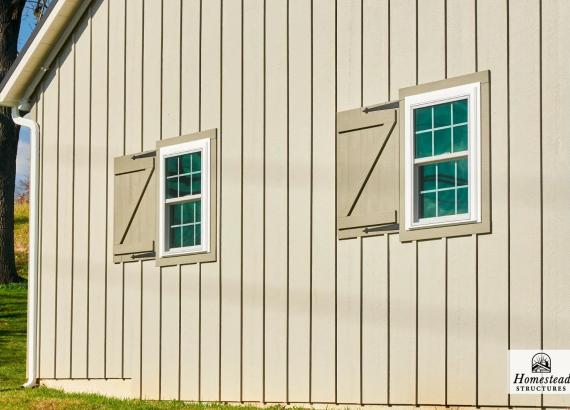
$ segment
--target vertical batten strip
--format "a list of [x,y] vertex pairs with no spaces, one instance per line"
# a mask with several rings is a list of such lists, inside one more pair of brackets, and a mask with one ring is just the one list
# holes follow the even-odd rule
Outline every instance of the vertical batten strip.
[[[445,245],[445,263],[444,267],[445,275],[445,326],[445,368],[444,375],[445,373],[444,390],[444,402],[447,407],[448,405],[449,387],[448,383],[449,379],[449,314],[449,242],[448,244],[449,239],[444,237]],[[446,72],[447,70],[447,52],[446,54]],[[447,7],[447,0],[444,1]],[[447,9],[446,11],[446,18],[447,16]],[[447,29],[446,31],[446,38],[447,36]]]
[[[142,96],[143,72],[140,66],[143,62],[144,8],[142,1],[124,1],[124,60],[123,96],[124,106],[123,130],[124,142],[124,154],[130,154],[140,152],[143,136],[143,111]],[[126,376],[132,378],[132,396],[142,398],[142,372],[144,368],[142,350],[144,346],[142,335],[143,329],[143,287],[144,283],[142,262],[138,261],[130,263],[124,263],[124,276],[123,280],[124,292],[124,320],[125,324],[123,346],[125,354],[124,359],[124,372]]]
[[[137,85],[141,96],[140,106],[141,118],[140,151],[152,150],[156,148],[156,141],[162,139],[163,131],[162,68],[162,59],[163,13],[162,0],[142,0],[141,11],[141,54],[140,81]],[[143,399],[162,399],[162,351],[161,347],[163,327],[162,314],[163,305],[162,300],[162,290],[164,286],[164,275],[167,268],[157,267],[154,260],[140,262],[143,277],[142,296],[143,300],[142,311],[141,390],[140,394]],[[172,272],[169,268],[169,278]]]
[[286,44],[285,48],[286,52],[286,125],[285,123],[286,133],[286,258],[285,262],[286,266],[286,301],[285,305],[286,315],[286,328],[285,332],[286,336],[285,361],[285,403],[289,404],[290,400],[290,343],[291,345],[290,336],[290,153],[291,149],[290,144],[290,1],[286,0],[286,21],[285,25],[286,35]]
[[91,175],[90,184],[90,198],[89,241],[90,245],[89,290],[89,378],[105,378],[106,353],[105,314],[104,305],[105,301],[106,255],[107,251],[105,242],[106,232],[105,216],[106,212],[107,150],[107,85],[108,79],[106,74],[108,65],[107,54],[107,9],[103,0],[98,0],[92,4],[89,13],[91,21],[91,53],[90,76],[91,91],[90,114],[91,118],[90,127],[90,171]]
[[55,296],[56,292],[55,273],[55,255],[57,250],[55,246],[55,228],[57,213],[56,199],[57,189],[54,196],[54,184],[57,180],[57,123],[53,121],[57,119],[57,97],[57,87],[53,86],[53,82],[57,83],[57,70],[52,70],[45,79],[43,104],[44,116],[42,123],[43,138],[45,145],[45,164],[44,173],[45,180],[50,181],[50,188],[45,190],[44,202],[43,223],[45,227],[45,235],[43,235],[42,266],[42,319],[40,325],[40,329],[42,337],[40,364],[43,378],[53,378],[55,374],[55,316],[56,301]]
[[[338,402],[343,403],[361,403],[361,352],[362,330],[361,287],[362,272],[361,265],[361,253],[362,245],[360,239],[348,239],[346,240],[337,240],[338,255],[337,296],[338,311],[337,338],[338,348],[337,352]],[[338,3],[338,24],[337,28],[338,42],[337,46],[339,54],[342,58],[337,59],[338,82],[337,111],[341,111],[360,106],[362,101],[361,54],[361,47],[362,39],[360,2],[349,2],[344,1]]]
[[287,364],[288,370],[287,393],[287,402],[309,402],[310,378],[310,299],[311,263],[311,92],[311,5],[309,1],[289,0],[288,43],[288,149],[289,153],[288,216],[288,304],[288,341]]
[[[73,204],[73,242],[83,246],[73,246],[73,281],[72,318],[70,374],[71,378],[86,377],[87,365],[87,268],[88,248],[84,245],[88,244],[88,203],[89,154],[90,148],[88,134],[89,111],[88,111],[90,95],[89,80],[89,70],[87,65],[74,64],[73,101],[74,159]],[[84,16],[79,22],[73,37],[73,52],[75,61],[90,61],[89,54],[89,22],[87,9]]]
[[[418,241],[414,241],[415,251],[415,385],[415,407],[419,406],[419,271],[418,260],[419,256],[418,247]],[[417,0],[416,1],[417,6]]]
[[73,318],[74,286],[75,235],[75,178],[76,156],[76,132],[75,119],[76,81],[75,75],[76,67],[76,42],[75,35],[73,33],[71,43],[72,43],[73,67],[73,80],[72,84],[73,90],[72,112],[73,132],[73,143],[72,150],[73,154],[72,169],[72,191],[71,198],[72,202],[71,221],[71,274],[70,299],[70,327],[69,350],[70,354],[69,367],[69,372],[70,378],[72,377],[73,361]]
[[107,160],[107,207],[107,272],[106,291],[107,295],[106,310],[106,369],[105,376],[109,378],[125,378],[124,360],[124,321],[125,311],[124,300],[125,296],[124,281],[124,264],[115,264],[112,259],[113,252],[114,200],[114,158],[123,155],[124,149],[124,117],[125,113],[124,98],[124,78],[125,30],[124,21],[125,15],[124,2],[112,1],[107,0],[108,8],[108,32],[107,36],[108,64],[107,116],[108,120],[107,131],[108,135]]
[[87,270],[86,285],[87,289],[86,296],[87,306],[86,317],[86,358],[86,377],[90,378],[90,317],[91,303],[90,298],[91,250],[91,197],[92,175],[91,171],[92,155],[91,140],[92,142],[92,98],[93,93],[92,76],[92,64],[93,60],[92,49],[92,19],[91,6],[87,7],[89,38],[89,66],[88,85],[89,89],[88,116],[88,175],[87,198]]
[[335,200],[335,140],[331,136],[335,135],[336,102],[335,87],[336,60],[335,55],[335,3],[325,0],[314,0],[313,5],[313,66],[311,72],[312,90],[312,119],[313,125],[311,131],[313,139],[312,172],[313,189],[312,204],[312,263],[310,267],[312,278],[310,300],[311,320],[310,393],[310,401],[315,403],[335,400],[336,360],[336,345],[335,294],[336,280],[335,269],[336,263]]
[[312,403],[312,378],[313,324],[312,320],[313,314],[313,233],[314,191],[314,160],[313,156],[314,144],[314,0],[310,0],[310,5],[310,154],[310,175],[309,198],[309,290],[309,338],[308,342],[309,346],[308,357],[308,402]]
[[[210,263],[200,263],[200,269],[202,274],[201,283],[201,311],[202,315],[201,326],[201,401],[218,401],[220,392],[220,290],[221,286],[220,265],[221,252],[217,261]],[[201,49],[203,53],[201,60],[202,71],[201,78],[201,129],[221,128],[222,79],[221,72],[221,48],[222,34],[221,19],[221,1],[202,2],[202,20]],[[217,173],[219,198],[223,197],[223,189],[221,175],[224,168],[220,166]],[[217,146],[217,158],[220,160],[224,138],[221,134]],[[218,223],[217,230],[218,250],[220,245],[221,234],[223,230],[222,223]],[[220,215],[221,208],[218,200],[216,213]]]
[[222,206],[223,178],[223,137],[223,92],[224,88],[223,79],[223,57],[224,53],[223,48],[223,17],[224,13],[223,0],[220,0],[220,17],[219,24],[220,28],[219,37],[219,51],[220,55],[219,60],[219,116],[219,133],[221,137],[218,141],[219,174],[218,180],[219,192],[217,212],[219,223],[217,238],[218,242],[218,301],[219,303],[218,314],[218,401],[221,401],[222,377],[222,295],[223,290],[222,285],[222,231],[222,214],[223,210]]
[[266,247],[267,227],[267,206],[266,191],[267,169],[266,159],[267,149],[267,0],[263,0],[263,179],[262,183],[263,187],[263,281],[262,334],[263,341],[262,348],[262,385],[261,404],[266,403],[266,312],[266,280],[267,272],[266,265],[267,251]]
[[[544,350],[544,196],[543,173],[543,131],[544,127],[543,120],[543,9],[543,5],[542,0],[540,0],[538,5],[539,11],[538,33],[539,37],[539,125],[539,185],[540,207],[540,296],[540,349]],[[544,394],[541,394],[540,406],[544,407]]]
[[240,0],[240,92],[240,255],[240,309],[239,332],[240,336],[239,371],[239,402],[243,403],[244,370],[243,372],[244,364],[243,352],[244,334],[244,264],[243,260],[244,256],[244,168],[244,78],[244,0]]
[[[445,305],[446,361],[445,404],[450,405],[475,405],[477,400],[477,288],[478,284],[477,255],[477,236],[462,237],[446,239],[446,288]],[[470,0],[462,3],[445,1],[445,77],[451,77],[471,73],[477,70],[477,4],[476,0]]]
[[[446,388],[445,381],[446,370],[445,365],[447,352],[445,343],[446,331],[445,280],[446,240],[417,241],[418,261],[418,302],[417,369],[418,375],[417,404],[428,404],[445,403]],[[416,62],[417,66],[416,84],[444,79],[446,68],[445,0],[432,0],[419,2],[416,0]]]
[[220,290],[220,387],[219,395],[222,401],[235,401],[240,397],[241,383],[241,348],[242,262],[241,258],[242,250],[241,238],[242,216],[242,159],[243,155],[242,128],[242,65],[243,61],[241,47],[242,42],[241,33],[242,29],[241,0],[230,0],[223,3],[221,34],[221,68],[222,72],[221,119],[222,146],[220,163],[223,188],[223,198],[220,205],[222,219],[231,221],[222,225],[219,254],[220,258],[221,285]]
[[[540,131],[540,101],[536,100],[540,93],[540,4],[536,0],[535,1],[510,2],[510,90],[511,102],[510,128],[518,143],[510,145],[510,158],[512,169],[517,171],[511,173],[511,236],[510,240],[511,252],[511,300],[517,302],[524,300],[524,304],[514,302],[511,306],[511,349],[539,349],[541,341],[541,236],[541,192],[540,149],[541,138]],[[517,406],[540,406],[540,398],[535,396],[512,395],[511,404]]]
[[[160,91],[161,111],[160,138],[163,139],[180,135],[181,119],[180,80],[181,76],[180,67],[181,45],[180,41],[182,29],[181,22],[181,9],[180,0],[161,2],[161,12],[162,17],[161,28],[160,50],[162,63],[160,67]],[[161,268],[162,289],[160,305],[162,311],[160,317],[160,399],[165,400],[179,399],[180,388],[180,325],[181,321],[180,316],[181,305],[180,292],[180,266],[170,266]]]
[[57,125],[56,130],[57,145],[56,154],[56,162],[55,166],[56,172],[55,197],[55,271],[54,269],[55,276],[54,281],[55,289],[54,302],[55,306],[54,317],[54,328],[53,332],[54,336],[54,359],[53,367],[54,365],[53,377],[57,379],[57,362],[58,328],[58,305],[59,265],[59,185],[60,177],[59,173],[60,161],[60,78],[61,62],[59,58],[57,59],[56,78],[57,83],[56,87],[57,93],[56,107],[57,111],[56,120]]
[[[164,128],[163,123],[164,111],[163,113],[164,107],[163,97],[164,89],[163,85],[164,65],[164,53],[163,49],[164,39],[164,4],[163,0],[160,0],[160,52],[159,67],[160,76],[159,86],[160,90],[159,95],[159,130],[159,140],[163,140]],[[159,286],[159,318],[158,367],[158,399],[161,400],[163,392],[162,387],[162,383],[163,371],[162,367],[163,359],[162,347],[163,341],[163,283],[165,271],[163,267],[159,267],[158,271],[160,279]]]
[[266,364],[266,400],[270,402],[286,402],[287,342],[287,172],[287,146],[288,142],[287,127],[287,52],[286,48],[287,34],[287,0],[267,2],[266,16],[269,29],[266,33],[266,67],[268,76],[266,83],[266,101],[267,105],[266,116],[266,216],[266,240],[268,245],[266,249]]
[[198,286],[199,291],[198,298],[199,303],[198,314],[198,370],[198,392],[197,396],[198,398],[198,402],[202,402],[202,379],[201,375],[202,369],[202,264],[198,262],[198,277],[199,275]]
[[335,40],[334,47],[334,65],[335,69],[334,82],[334,116],[335,126],[334,130],[335,134],[335,148],[334,152],[335,176],[335,200],[334,198],[335,208],[334,216],[335,222],[335,256],[334,279],[334,313],[334,320],[335,324],[334,329],[334,346],[335,351],[334,360],[334,404],[338,403],[338,258],[338,244],[336,237],[338,222],[336,217],[338,212],[338,205],[336,199],[337,174],[336,169],[337,154],[336,151],[336,131],[338,127],[338,122],[336,114],[338,111],[338,97],[339,93],[338,88],[338,6],[338,0],[335,0],[334,23],[334,36]]
[[[390,245],[391,235],[386,233],[386,299],[386,364],[386,403],[389,407],[391,404],[390,390],[391,364],[391,346],[390,342],[391,334],[390,305],[391,307],[391,294],[390,290],[391,286],[391,260]],[[388,0],[388,17],[389,15],[389,8],[390,0]],[[387,90],[390,90],[389,84]]]
[[[491,69],[490,101],[491,137],[492,144],[488,151],[491,158],[492,199],[491,209],[493,229],[492,235],[480,235],[477,239],[477,276],[478,286],[477,319],[478,334],[477,341],[477,404],[482,405],[507,405],[508,396],[504,386],[504,377],[494,371],[495,367],[506,368],[509,331],[509,216],[508,139],[509,135],[508,112],[508,4],[502,1],[498,6],[495,0],[477,0],[477,70]],[[503,134],[506,138],[495,138]]]
[[[476,407],[479,407],[479,235],[475,235],[475,260],[476,284],[475,307],[475,333],[476,331],[475,340],[475,403]],[[475,72],[479,71],[479,45],[478,28],[479,30],[478,17],[479,9],[478,4],[478,0],[475,0],[474,11],[474,26],[475,43],[474,47],[475,57]],[[488,155],[490,155],[491,147],[489,147],[487,151]]]
[[[360,345],[361,369],[360,403],[365,404],[386,404],[389,399],[389,290],[389,235],[362,238],[361,263],[362,267],[361,290],[361,341]],[[365,0],[361,3],[361,105],[365,106],[389,100],[389,77],[390,5],[388,0],[377,1]],[[389,144],[385,147],[384,154],[393,159],[399,156],[397,134],[390,138]]]
[[73,150],[74,142],[72,113],[73,107],[73,91],[74,81],[73,74],[74,70],[73,59],[72,41],[67,41],[58,57],[60,70],[58,82],[59,93],[58,102],[58,130],[59,144],[58,189],[58,225],[57,229],[58,267],[57,271],[58,277],[56,329],[57,352],[56,363],[56,378],[70,378],[71,338],[71,300],[70,295],[72,291],[72,259],[70,249],[74,247],[72,241],[73,225],[72,211],[73,207],[73,173],[74,155]]
[[[38,191],[39,192],[38,199],[39,203],[38,208],[38,219],[39,223],[38,230],[38,242],[37,247],[38,251],[37,270],[37,274],[39,277],[37,278],[38,286],[37,292],[38,298],[36,305],[36,309],[38,320],[36,324],[37,344],[37,357],[40,358],[41,340],[41,336],[40,332],[41,328],[41,274],[42,242],[43,221],[42,217],[43,211],[43,190],[44,186],[43,177],[44,170],[43,165],[43,149],[44,143],[42,134],[40,134],[39,143],[38,147],[40,160],[38,166],[39,171],[38,184],[39,184]],[[34,108],[34,118],[37,123],[40,124],[40,130],[42,129],[43,123],[43,84],[40,84],[36,93]],[[38,359],[36,364],[38,377],[41,377],[40,368],[41,359]],[[40,114],[40,105],[42,106]]]
[[[184,265],[180,269],[181,292],[180,309],[180,394],[181,400],[199,401],[200,397],[200,374],[201,368],[200,355],[201,301],[200,264]],[[201,0],[188,1],[184,0],[180,2],[182,15],[181,32],[181,54],[180,107],[181,135],[200,130],[201,105],[200,96],[201,82],[200,78],[201,68],[201,29],[202,23]]]
[[[567,75],[561,76],[560,73],[568,73],[570,69],[570,50],[566,42],[570,35],[570,27],[567,22],[570,11],[570,3],[564,0],[542,2],[542,105],[543,185],[543,347],[547,349],[567,349],[570,338],[570,320],[568,316],[568,295],[570,295],[570,276],[567,269],[568,259],[560,256],[568,253],[568,239],[570,235],[570,214],[567,206],[570,195],[570,184],[561,184],[561,175],[570,176],[570,138],[570,124],[567,119],[567,114],[570,110],[570,79]],[[543,405],[570,407],[570,394],[545,395]]]
[[242,21],[243,48],[241,57],[242,63],[243,93],[241,97],[242,109],[242,172],[243,184],[241,194],[243,199],[241,213],[243,230],[241,234],[242,246],[240,253],[242,271],[240,275],[242,289],[240,304],[243,308],[242,315],[241,376],[242,380],[240,400],[247,401],[260,401],[263,396],[263,347],[264,343],[263,318],[264,234],[264,135],[265,131],[264,118],[264,74],[265,70],[263,61],[264,47],[263,43],[264,25],[263,2],[246,0],[242,4],[243,8]]
[[106,11],[107,15],[106,24],[106,84],[106,111],[105,115],[106,119],[105,134],[105,176],[106,174],[105,185],[105,245],[104,250],[105,254],[104,258],[105,262],[104,299],[104,370],[103,375],[107,379],[107,355],[108,351],[107,347],[108,333],[108,265],[109,243],[108,239],[109,233],[109,208],[112,206],[109,201],[109,106],[110,98],[109,83],[110,63],[109,59],[110,53],[109,49],[110,39],[110,6],[107,0]]
[[[506,65],[507,73],[507,193],[507,243],[508,263],[507,267],[508,273],[508,328],[507,349],[511,350],[511,264],[512,266],[511,257],[511,155],[510,151],[511,141],[511,83],[510,79],[511,75],[510,59],[511,55],[510,46],[510,32],[511,28],[510,7],[510,0],[505,0],[506,4],[506,9],[507,31],[506,35],[507,57]],[[509,392],[507,402],[508,406],[511,407],[511,396]]]

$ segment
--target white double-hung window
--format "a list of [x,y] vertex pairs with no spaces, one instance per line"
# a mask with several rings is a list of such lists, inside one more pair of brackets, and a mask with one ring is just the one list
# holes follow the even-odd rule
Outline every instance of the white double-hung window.
[[405,97],[405,197],[406,229],[471,222],[480,222],[481,197],[480,192],[481,171],[480,146],[480,83],[474,83]]
[[209,252],[209,202],[210,174],[209,170],[210,148],[210,139],[206,138],[163,147],[159,151],[159,188],[160,202],[159,229],[160,255],[165,256]]

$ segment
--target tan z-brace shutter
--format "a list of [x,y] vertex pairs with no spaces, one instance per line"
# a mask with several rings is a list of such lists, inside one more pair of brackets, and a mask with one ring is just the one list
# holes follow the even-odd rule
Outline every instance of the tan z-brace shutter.
[[155,188],[156,182],[154,177],[155,165],[155,152],[149,152],[115,158],[114,165],[114,262],[155,258],[156,206]]
[[337,176],[337,235],[340,239],[379,234],[389,230],[397,229],[397,211],[399,207],[399,148],[397,120],[397,109],[386,109],[372,110],[365,112],[361,108],[337,113],[337,160],[336,164]]

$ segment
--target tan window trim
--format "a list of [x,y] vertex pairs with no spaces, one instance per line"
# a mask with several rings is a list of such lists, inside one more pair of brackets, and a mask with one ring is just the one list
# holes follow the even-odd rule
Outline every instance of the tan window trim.
[[[196,263],[213,262],[217,260],[217,158],[217,129],[211,129],[204,131],[195,133],[171,138],[163,140],[157,142],[157,159],[158,157],[158,150],[163,147],[209,138],[210,140],[210,183],[209,200],[210,206],[209,219],[209,251],[192,253],[180,255],[173,255],[160,257],[160,253],[157,252],[156,265],[160,267],[165,266],[171,266]],[[160,172],[156,171],[156,186],[160,187]],[[161,246],[159,229],[157,229],[156,240],[157,246]],[[161,200],[159,190],[157,188],[157,206]],[[157,211],[157,219],[156,226],[160,226],[159,221],[160,215]],[[157,164],[158,169],[161,164]],[[156,209],[161,209],[158,205]]]
[[401,168],[400,177],[400,227],[399,236],[401,241],[419,240],[487,233],[491,233],[491,217],[490,168],[490,73],[489,70],[425,84],[400,89],[400,108],[399,112],[400,130],[400,163],[403,168],[405,161],[405,115],[404,102],[406,97],[419,94],[477,82],[480,82],[480,141],[479,152],[481,164],[480,181],[481,200],[480,211],[480,222],[462,222],[452,223],[442,226],[434,226],[418,227],[412,230],[406,230],[405,200],[405,173]]

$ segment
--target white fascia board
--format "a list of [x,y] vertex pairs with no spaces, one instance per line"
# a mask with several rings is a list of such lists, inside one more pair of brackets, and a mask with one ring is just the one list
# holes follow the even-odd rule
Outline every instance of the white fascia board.
[[91,2],[91,0],[55,0],[56,2],[38,31],[34,33],[30,44],[26,47],[22,56],[15,62],[16,66],[11,69],[0,93],[0,106],[18,106],[23,100],[27,100],[47,70],[63,44],[72,31],[77,21],[85,9]]

